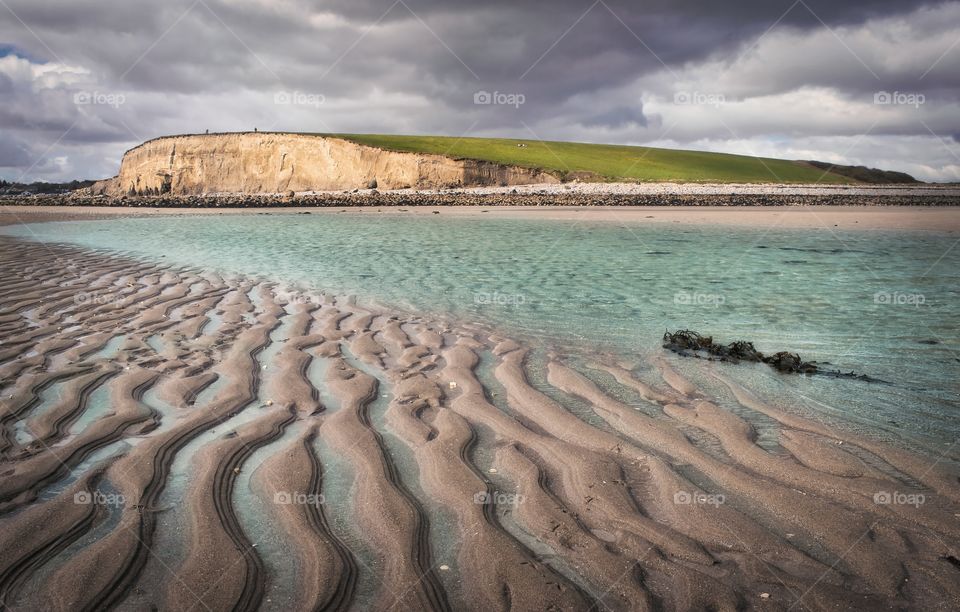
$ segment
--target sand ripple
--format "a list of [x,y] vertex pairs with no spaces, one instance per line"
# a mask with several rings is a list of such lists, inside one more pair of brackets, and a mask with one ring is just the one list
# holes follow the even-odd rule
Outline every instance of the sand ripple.
[[[481,328],[362,308],[349,299],[291,293],[271,283],[141,262],[72,247],[0,239],[0,588],[0,606],[29,609],[169,608],[174,609],[586,610],[707,609],[957,609],[960,605],[960,485],[954,463],[839,431],[770,402],[703,364],[704,376],[718,379],[731,396],[713,397],[661,358],[630,368],[602,355],[547,355]],[[777,424],[778,451],[760,446],[754,418]],[[545,368],[546,382],[531,383],[534,356]]]

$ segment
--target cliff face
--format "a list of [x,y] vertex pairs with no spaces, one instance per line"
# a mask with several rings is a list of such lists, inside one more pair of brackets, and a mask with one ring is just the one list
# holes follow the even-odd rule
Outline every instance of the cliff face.
[[158,194],[191,195],[209,193],[282,193],[290,191],[320,191],[365,188],[375,180],[378,189],[433,188],[478,185],[549,183],[559,182],[555,176],[539,171],[470,160],[457,160],[441,156],[387,151],[331,137],[275,133],[236,133],[163,137],[145,143],[127,152],[123,158],[118,176],[95,184],[91,189],[93,193],[115,196],[133,194]]

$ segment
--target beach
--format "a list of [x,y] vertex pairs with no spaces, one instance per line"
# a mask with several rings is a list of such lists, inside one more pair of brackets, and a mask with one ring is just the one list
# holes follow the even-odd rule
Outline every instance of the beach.
[[[709,361],[683,364],[656,347],[635,355],[553,343],[544,348],[487,322],[374,304],[347,294],[299,288],[261,274],[234,273],[49,240],[29,237],[0,236],[0,393],[0,603],[13,609],[219,609],[816,610],[951,609],[960,606],[960,496],[955,445],[911,448],[807,415]],[[563,208],[424,207],[406,210],[367,207],[349,214],[390,218],[547,219],[568,225],[581,223],[757,229],[951,234],[960,231],[960,214],[953,207]],[[0,209],[0,224],[183,217],[201,224],[219,221],[209,210],[6,206]],[[337,209],[218,209],[218,215],[329,215]]]
[[745,206],[739,207],[711,206],[592,206],[588,207],[558,206],[543,207],[537,206],[484,207],[470,206],[433,206],[427,205],[404,208],[370,205],[346,208],[326,207],[280,206],[240,208],[181,208],[47,205],[39,206],[25,204],[0,206],[0,225],[49,221],[103,219],[134,216],[290,214],[309,212],[313,214],[336,214],[342,212],[361,212],[385,215],[419,216],[437,214],[455,216],[487,216],[507,218],[607,221],[617,222],[699,224],[753,227],[822,228],[842,227],[846,229],[897,229],[951,232],[960,231],[960,207],[932,205],[922,206]]

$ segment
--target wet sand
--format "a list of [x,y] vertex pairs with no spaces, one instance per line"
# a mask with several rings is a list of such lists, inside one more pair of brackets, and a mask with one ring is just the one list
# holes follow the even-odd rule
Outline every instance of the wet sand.
[[[0,237],[0,573],[0,605],[17,609],[304,609],[730,610],[955,609],[960,606],[960,487],[955,464],[830,428],[754,394],[703,363],[704,376],[716,376],[743,410],[736,414],[671,367],[666,357],[627,365],[607,355],[544,355],[546,381],[536,384],[532,349],[491,329],[356,306],[348,297],[300,295],[288,302],[268,283],[114,257],[71,246],[35,243]],[[776,422],[781,445],[774,451],[758,444],[755,427],[746,413]],[[185,518],[179,523],[162,520],[171,512]]]
[[49,221],[96,219],[136,216],[290,214],[332,214],[355,213],[410,216],[439,215],[479,217],[556,219],[578,222],[592,221],[621,223],[713,225],[772,228],[819,228],[829,232],[835,228],[846,230],[878,230],[960,232],[960,206],[950,206],[723,206],[592,206],[588,207],[536,206],[485,207],[481,206],[431,206],[395,207],[357,206],[346,208],[290,207],[209,209],[181,208],[34,206],[1,206],[0,211],[0,225]]

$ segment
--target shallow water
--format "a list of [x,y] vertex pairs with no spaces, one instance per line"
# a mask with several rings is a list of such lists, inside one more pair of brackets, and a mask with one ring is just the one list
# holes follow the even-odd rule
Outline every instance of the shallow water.
[[[610,351],[638,363],[658,352],[664,329],[691,328],[726,342],[746,338],[768,353],[783,350],[891,382],[887,385],[814,377],[781,376],[753,366],[721,366],[723,373],[804,413],[901,443],[903,436],[936,450],[960,436],[960,249],[951,249],[956,236],[899,232],[722,228],[494,218],[405,217],[400,214],[344,213],[307,215],[199,216],[39,224],[3,230],[27,238],[74,243],[133,255],[168,264],[197,266],[223,273],[249,274],[329,293],[356,295],[362,301],[496,326],[540,345],[564,351]],[[684,360],[670,357],[672,363],[686,373]]]

